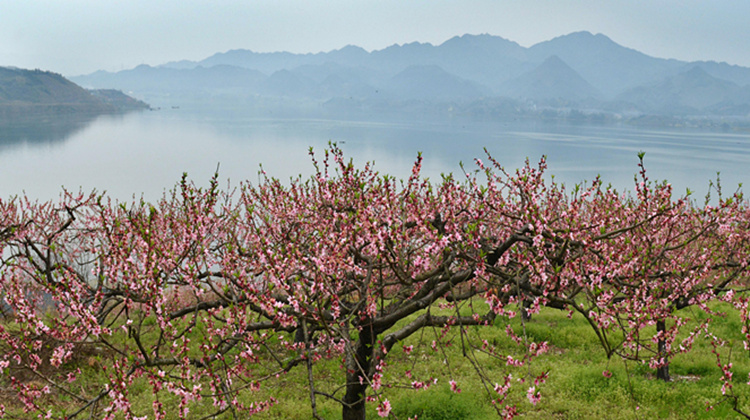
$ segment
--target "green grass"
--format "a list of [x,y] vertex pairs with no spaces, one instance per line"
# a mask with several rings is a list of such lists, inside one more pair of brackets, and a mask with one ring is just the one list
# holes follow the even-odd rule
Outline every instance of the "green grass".
[[[524,326],[529,339],[549,342],[551,351],[533,361],[531,368],[508,368],[503,361],[473,352],[492,382],[500,382],[508,372],[514,375],[514,389],[506,403],[516,405],[525,419],[693,419],[740,418],[726,401],[722,403],[720,375],[710,343],[705,338],[697,338],[692,352],[675,356],[670,366],[673,382],[667,383],[654,379],[654,372],[645,365],[613,358],[608,360],[590,326],[578,315],[568,320],[566,313],[550,309],[544,309]],[[397,385],[384,390],[393,407],[392,413],[400,419],[416,416],[421,420],[463,419],[476,420],[497,418],[496,412],[469,359],[462,357],[461,339],[453,331],[454,344],[446,349],[445,357],[429,348],[436,332],[428,329],[410,338],[405,344],[415,344],[415,350],[408,356],[397,344],[388,356],[384,382]],[[295,370],[263,384],[261,390],[247,396],[245,402],[259,401],[272,396],[279,401],[272,409],[257,416],[258,419],[307,419],[312,418],[305,366],[298,366]],[[750,364],[747,352],[742,349],[739,320],[735,313],[716,319],[712,328],[722,335],[733,338],[734,389],[743,410],[750,411],[750,387],[746,385]],[[318,362],[313,369],[316,385],[326,392],[333,392],[343,380],[344,374],[340,359]],[[136,413],[149,414],[153,398],[146,379],[139,379],[129,392]],[[495,326],[477,329],[485,339],[502,351],[518,351],[504,332],[504,320],[499,320]],[[549,371],[549,379],[540,388],[543,399],[534,407],[525,397],[529,382],[519,383],[518,379],[533,380],[534,375]],[[82,364],[81,387],[94,389],[103,372],[89,359],[89,364]],[[318,396],[318,413],[325,419],[341,418],[341,407],[337,402]],[[407,370],[421,381],[434,376],[439,381],[427,390],[417,391],[398,386],[408,385]],[[211,398],[191,406],[190,418],[199,418],[212,412]],[[158,398],[167,407],[176,407],[177,398],[163,391]],[[458,382],[462,393],[451,393],[448,382],[451,378]],[[699,310],[685,314],[698,322],[706,316]],[[372,402],[368,407],[368,419],[379,418]],[[514,319],[515,332],[522,334],[521,320]],[[613,375],[608,378],[601,373],[608,369]],[[706,405],[716,405],[713,410],[707,412]],[[725,356],[729,348],[721,350]]]

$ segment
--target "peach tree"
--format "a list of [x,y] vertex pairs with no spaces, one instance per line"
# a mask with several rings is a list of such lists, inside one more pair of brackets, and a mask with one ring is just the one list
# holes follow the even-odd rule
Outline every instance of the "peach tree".
[[[508,174],[493,158],[459,180],[448,174],[437,184],[420,176],[421,156],[408,179],[400,181],[378,173],[368,164],[359,169],[333,146],[319,163],[312,155],[315,175],[283,182],[263,175],[258,185],[243,184],[236,190],[221,191],[215,177],[205,190],[183,179],[176,189],[157,202],[116,203],[101,195],[64,193],[58,203],[31,201],[23,196],[0,202],[0,293],[4,318],[0,326],[2,380],[12,387],[25,413],[52,418],[163,418],[174,409],[179,418],[192,418],[190,410],[199,406],[211,416],[242,418],[271,408],[278,380],[294,369],[303,371],[312,416],[319,419],[318,402],[322,397],[340,403],[343,419],[363,419],[369,405],[382,417],[392,416],[389,395],[394,386],[426,390],[437,378],[408,370],[388,377],[388,355],[396,350],[408,354],[423,345],[433,357],[448,358],[443,346],[460,346],[501,417],[512,418],[519,410],[506,399],[519,382],[511,380],[512,371],[525,375],[524,395],[535,404],[547,373],[524,368],[549,347],[517,334],[512,325],[518,314],[534,315],[543,305],[581,314],[591,325],[607,355],[647,361],[667,380],[669,356],[690,349],[693,337],[709,328],[705,323],[674,347],[675,340],[685,322],[677,310],[690,304],[708,312],[713,300],[725,300],[747,313],[747,301],[741,291],[747,260],[747,206],[740,195],[701,207],[684,198],[673,199],[670,185],[649,183],[644,171],[633,195],[618,193],[597,181],[569,192],[564,186],[544,180],[545,161]],[[501,351],[485,339],[485,330],[503,327],[518,348]],[[316,375],[322,361],[339,360],[340,380],[332,384]],[[145,386],[150,390],[150,406],[133,404],[133,390]],[[98,381],[79,383],[84,354]],[[502,362],[504,372],[490,369],[478,353]],[[461,384],[449,381],[457,393]]]

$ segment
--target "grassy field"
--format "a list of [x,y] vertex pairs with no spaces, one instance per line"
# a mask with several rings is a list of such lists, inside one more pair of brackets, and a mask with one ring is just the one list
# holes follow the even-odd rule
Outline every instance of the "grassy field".
[[[720,372],[709,341],[698,339],[692,352],[675,357],[670,367],[673,382],[657,381],[648,365],[606,358],[597,339],[586,322],[580,317],[567,318],[565,313],[546,308],[525,325],[529,339],[550,342],[551,352],[533,361],[532,372],[549,371],[549,380],[541,387],[542,399],[535,407],[525,397],[526,386],[520,383],[509,401],[516,404],[525,419],[694,419],[741,418],[721,396]],[[425,391],[391,390],[389,398],[399,419],[417,415],[419,420],[442,420],[457,419],[478,420],[498,418],[470,363],[460,356],[460,346],[454,346],[448,366],[438,357],[430,357],[418,364],[418,368],[440,377],[439,384]],[[741,407],[750,412],[750,386],[746,385],[750,363],[747,352],[743,353],[738,319],[731,315],[715,321],[715,327],[738,338],[733,346],[735,393],[741,397]],[[290,380],[279,395],[280,403],[260,418],[266,419],[311,418],[304,379],[301,375],[298,380]],[[391,356],[389,367],[392,377],[410,367],[414,353],[408,357],[400,350]],[[334,404],[324,403],[323,416],[332,419],[340,418],[340,408]],[[506,366],[493,360],[488,361],[499,382],[507,371]],[[505,334],[500,327],[486,335],[490,341],[507,342]],[[450,391],[449,379],[457,380],[462,390],[459,394]],[[339,379],[339,372],[337,366],[329,369],[334,380]],[[701,320],[703,313],[697,311],[688,316]],[[378,418],[373,406],[368,418]],[[608,378],[604,377],[603,370],[609,370],[613,375]],[[709,404],[715,408],[707,411]]]
[[[595,336],[586,322],[580,317],[567,318],[566,313],[551,309],[544,309],[525,325],[529,339],[550,342],[550,352],[533,361],[531,374],[549,371],[549,379],[541,388],[542,400],[534,407],[524,395],[528,385],[517,383],[507,403],[516,404],[524,419],[692,419],[741,418],[722,397],[720,375],[710,343],[705,339],[698,339],[692,352],[675,357],[670,367],[674,381],[667,383],[656,380],[647,365],[615,359],[607,360]],[[419,378],[436,377],[439,382],[427,390],[417,391],[396,386],[385,392],[393,407],[392,413],[401,420],[417,414],[419,420],[439,420],[458,419],[477,420],[498,418],[470,362],[461,355],[461,345],[457,342],[446,350],[447,359],[426,345],[418,346],[408,355],[397,345],[389,355],[384,383],[408,384],[403,372],[410,370]],[[288,374],[263,384],[261,391],[253,394],[254,400],[273,395],[279,401],[272,409],[255,417],[261,419],[310,419],[311,413],[306,370],[301,366]],[[750,363],[747,352],[742,350],[739,320],[732,313],[714,321],[714,328],[726,337],[735,337],[732,347],[735,391],[744,410],[750,411],[750,386],[746,385]],[[333,359],[315,365],[314,375],[319,388],[331,392],[344,380],[340,360]],[[99,365],[101,358],[93,353],[76,359],[83,373],[79,382],[82,389],[90,389],[93,395],[104,375]],[[149,414],[152,402],[150,386],[142,379],[129,391],[136,413]],[[484,338],[502,348],[513,349],[500,321],[496,327],[483,328]],[[500,382],[509,369],[502,361],[479,355],[479,359],[488,370],[493,381]],[[340,419],[341,408],[336,402],[318,396],[318,411],[326,419]],[[2,379],[2,402],[20,418],[25,418],[19,407],[13,407],[6,377]],[[191,408],[191,418],[200,418],[211,412],[211,399],[207,398]],[[687,316],[696,321],[706,316],[701,312],[687,309]],[[159,398],[167,407],[177,399],[164,392]],[[452,392],[448,383],[452,379],[458,382],[462,392]],[[374,404],[369,404],[368,418],[378,418]],[[428,344],[432,339],[432,331],[426,331],[420,340]],[[524,377],[526,367],[513,370],[515,378]],[[419,336],[403,344],[419,344]],[[514,320],[517,332],[521,333],[520,320]],[[606,369],[613,374],[608,378],[602,374]],[[68,400],[60,398],[60,406],[64,407]]]

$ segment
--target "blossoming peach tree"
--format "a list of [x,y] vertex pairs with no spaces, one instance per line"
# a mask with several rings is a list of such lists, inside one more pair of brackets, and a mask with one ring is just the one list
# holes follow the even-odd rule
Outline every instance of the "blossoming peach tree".
[[[319,419],[318,402],[322,397],[341,403],[343,419],[364,419],[366,407],[373,406],[380,416],[392,416],[389,392],[394,387],[429,388],[437,379],[408,371],[387,377],[388,356],[395,348],[407,354],[424,345],[437,357],[448,357],[441,347],[459,345],[501,417],[512,418],[519,411],[507,400],[517,383],[510,373],[547,351],[547,345],[516,335],[510,321],[519,313],[530,317],[544,305],[582,315],[591,325],[607,355],[646,361],[667,381],[669,357],[689,350],[696,335],[709,331],[707,322],[674,345],[685,321],[677,310],[692,305],[709,312],[712,300],[725,300],[736,306],[748,324],[747,298],[740,292],[748,257],[748,207],[739,194],[699,208],[686,198],[673,199],[669,184],[651,184],[642,171],[634,195],[620,194],[598,182],[572,191],[544,179],[545,162],[509,173],[491,158],[460,180],[447,175],[437,184],[420,177],[421,157],[409,178],[401,181],[376,173],[369,164],[359,169],[334,146],[325,155],[311,178],[284,182],[263,176],[258,185],[242,184],[237,191],[220,191],[215,177],[204,190],[183,179],[175,190],[156,203],[114,203],[105,196],[64,193],[59,202],[33,202],[24,197],[0,201],[0,294],[4,319],[0,326],[0,380],[14,390],[25,412],[43,417],[67,419],[97,416],[164,419],[172,409],[183,419],[198,405],[210,416],[249,417],[274,405],[274,382],[294,369],[304,372],[312,416]],[[483,330],[504,328],[519,350],[504,354],[484,338]],[[548,373],[525,369],[524,394],[535,404]],[[315,374],[322,360],[340,360],[340,381],[334,384]],[[133,404],[133,388],[151,389],[150,407]],[[96,373],[97,381],[81,384],[81,362]],[[483,354],[503,362],[505,373],[489,370]],[[449,378],[450,389],[460,393],[460,384]],[[0,418],[9,409],[0,404]]]

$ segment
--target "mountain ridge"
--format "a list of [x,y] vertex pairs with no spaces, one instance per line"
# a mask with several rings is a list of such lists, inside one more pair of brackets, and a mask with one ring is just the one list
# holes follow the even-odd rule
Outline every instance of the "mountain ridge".
[[[139,67],[114,73],[100,72],[70,78],[83,86],[98,88],[114,88],[136,92],[143,97],[161,98],[192,89],[198,94],[213,94],[222,88],[222,94],[253,100],[262,97],[306,99],[325,103],[333,99],[350,99],[358,101],[385,101],[392,106],[415,100],[451,102],[481,100],[492,97],[506,97],[521,101],[529,107],[542,106],[589,109],[593,106],[608,113],[629,112],[654,112],[668,115],[701,113],[712,114],[718,105],[723,115],[735,113],[750,117],[743,109],[750,109],[750,98],[745,108],[745,95],[726,96],[719,83],[712,86],[719,91],[702,91],[704,95],[720,97],[725,103],[702,104],[698,101],[689,106],[680,102],[696,92],[674,96],[675,103],[664,102],[661,106],[633,103],[634,98],[649,96],[633,94],[634,90],[656,89],[659,82],[697,67],[713,78],[736,84],[740,88],[750,85],[750,68],[707,61],[690,62],[654,57],[619,44],[605,35],[581,31],[559,36],[527,47],[496,35],[484,34],[455,36],[438,45],[416,42],[397,44],[371,51],[352,45],[325,52],[298,54],[287,52],[255,52],[241,48],[217,53],[198,61],[183,60],[146,68]],[[408,68],[433,68],[399,88],[394,88],[394,78]],[[279,84],[281,74],[295,87],[288,89]],[[215,69],[222,65],[225,73],[233,73],[233,79]],[[417,85],[422,85],[423,96],[416,97]],[[456,87],[463,84],[467,92],[458,94]],[[685,85],[683,89],[699,89]],[[441,90],[452,94],[436,94]]]

